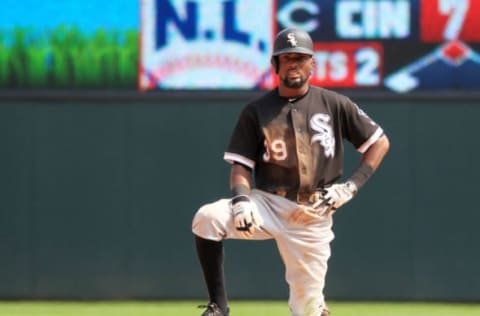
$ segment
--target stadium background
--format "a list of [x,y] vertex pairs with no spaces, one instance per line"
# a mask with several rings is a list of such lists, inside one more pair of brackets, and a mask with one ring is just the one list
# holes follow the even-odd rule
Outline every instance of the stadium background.
[[[145,94],[135,91],[136,52],[126,45],[126,75],[122,77],[115,70],[111,82],[107,74],[95,85],[87,80],[85,85],[69,83],[69,72],[57,75],[67,79],[65,86],[57,86],[47,77],[21,81],[20,66],[11,60],[33,45],[22,47],[11,45],[18,31],[37,32],[22,23],[33,20],[11,18],[25,15],[35,1],[23,1],[24,6],[9,3],[21,13],[1,11],[3,53],[15,46],[16,53],[1,57],[0,120],[1,167],[0,188],[0,299],[204,299],[205,292],[196,260],[190,230],[191,217],[200,205],[227,195],[228,165],[221,160],[234,120],[245,103],[260,91],[157,91]],[[327,283],[327,298],[339,300],[412,300],[479,301],[480,279],[477,272],[480,262],[478,224],[480,220],[477,204],[480,152],[476,130],[480,110],[474,90],[423,93],[403,95],[349,91],[349,95],[382,125],[391,139],[392,149],[379,171],[352,204],[337,212],[334,230],[336,234]],[[226,258],[227,278],[232,299],[284,299],[287,295],[283,269],[273,241],[249,242],[227,241]],[[44,7],[51,19],[38,18],[37,23],[53,23],[38,29],[63,26],[66,22],[54,20],[69,17],[65,12],[76,12],[74,23],[87,38],[94,38],[98,33],[91,22],[99,20],[98,12],[112,12],[103,16],[101,23],[122,32],[138,32],[138,15],[128,21],[134,8],[129,1],[99,2],[73,2],[85,11],[65,7],[62,14],[55,15],[47,0]],[[357,165],[356,157],[348,154],[346,173]],[[119,77],[125,79],[121,86],[115,86]]]

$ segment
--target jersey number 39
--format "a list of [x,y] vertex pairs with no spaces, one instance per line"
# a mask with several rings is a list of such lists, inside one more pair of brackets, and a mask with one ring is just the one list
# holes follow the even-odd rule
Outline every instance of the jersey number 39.
[[263,156],[263,161],[267,162],[273,159],[273,160],[278,161],[283,161],[288,157],[287,150],[286,142],[280,139],[276,139],[271,142],[270,147],[267,141],[266,139],[264,143],[265,147],[265,152]]

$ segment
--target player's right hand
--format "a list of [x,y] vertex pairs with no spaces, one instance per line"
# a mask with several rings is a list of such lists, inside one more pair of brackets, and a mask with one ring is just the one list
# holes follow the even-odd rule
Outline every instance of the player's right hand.
[[234,224],[236,229],[241,232],[246,237],[250,237],[252,236],[256,226],[262,225],[260,215],[256,214],[255,207],[249,198],[245,196],[241,196],[241,199],[236,197],[232,199],[232,203],[231,205],[234,218]]

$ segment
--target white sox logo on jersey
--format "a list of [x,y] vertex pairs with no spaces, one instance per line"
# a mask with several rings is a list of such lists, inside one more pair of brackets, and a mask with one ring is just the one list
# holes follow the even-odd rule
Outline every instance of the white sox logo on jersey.
[[318,141],[324,150],[325,157],[329,158],[333,158],[335,154],[335,139],[333,133],[332,127],[328,123],[330,120],[330,115],[326,114],[319,113],[312,116],[310,120],[310,126],[314,131],[319,132],[312,135],[311,143]]
[[292,46],[290,47],[297,47],[297,43],[298,43],[295,37],[295,33],[288,33],[287,35],[288,41],[287,39],[288,43]]

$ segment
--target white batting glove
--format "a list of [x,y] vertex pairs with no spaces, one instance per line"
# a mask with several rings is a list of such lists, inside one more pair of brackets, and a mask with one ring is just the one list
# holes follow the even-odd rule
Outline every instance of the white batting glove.
[[348,182],[342,183],[334,184],[328,187],[323,190],[323,198],[329,206],[333,209],[337,209],[352,199],[357,192],[358,191],[357,187],[354,182],[350,181],[346,181]]
[[329,203],[329,200],[324,197],[324,192],[318,191],[314,194],[313,202],[310,207],[314,209],[316,214],[320,216],[325,215],[329,212],[332,211],[332,207]]
[[241,196],[239,197],[233,197],[231,206],[234,218],[234,224],[236,229],[241,232],[244,236],[248,237],[252,236],[255,229],[255,226],[259,226],[263,224],[263,222],[256,209],[254,205],[251,201],[247,196]]

